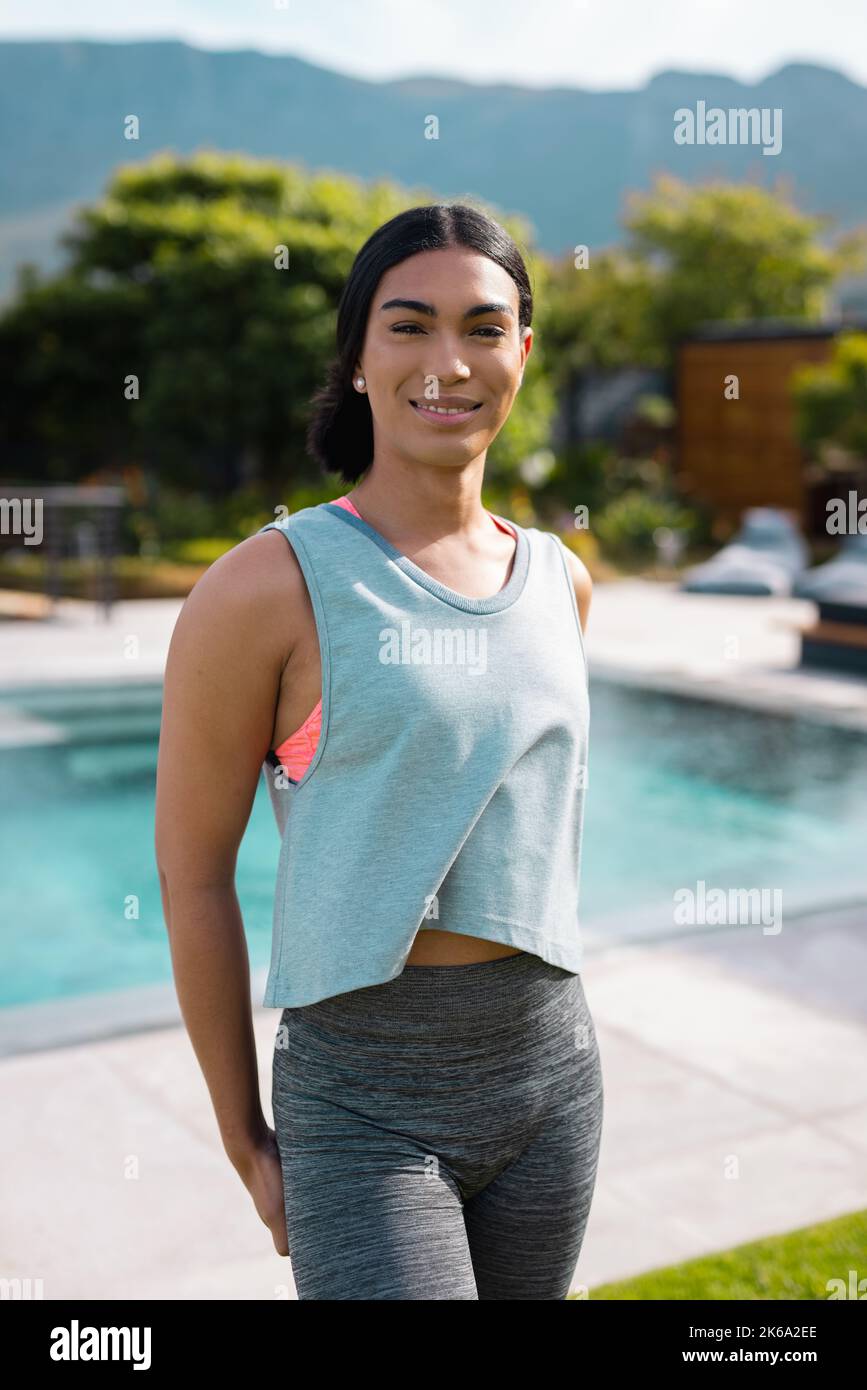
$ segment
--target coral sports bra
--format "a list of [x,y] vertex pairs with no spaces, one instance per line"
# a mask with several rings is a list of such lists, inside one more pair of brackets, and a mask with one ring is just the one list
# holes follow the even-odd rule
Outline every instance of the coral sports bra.
[[[315,753],[321,730],[322,704],[321,698],[313,710],[301,726],[274,751],[274,757],[284,768],[289,778],[296,781],[302,778]],[[334,500],[335,504],[343,507],[363,520],[348,496],[343,496]],[[516,533],[512,527],[502,522],[489,513],[498,528],[516,537]]]

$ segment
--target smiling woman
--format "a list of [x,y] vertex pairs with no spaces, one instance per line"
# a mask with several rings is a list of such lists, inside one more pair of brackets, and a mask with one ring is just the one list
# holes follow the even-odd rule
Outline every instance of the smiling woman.
[[[578,899],[589,707],[582,625],[589,605],[589,578],[557,535],[491,516],[480,502],[487,450],[508,418],[532,344],[532,298],[524,261],[503,228],[463,204],[411,208],[376,231],[357,255],[338,307],[337,355],[313,409],[307,444],[323,468],[356,485],[341,503],[314,505],[266,526],[217,561],[196,586],[179,618],[167,664],[157,788],[157,848],[176,984],[230,1155],[282,1253],[290,1253],[299,1298],[565,1299],[581,1246],[595,1182],[602,1116],[601,1063],[583,989]],[[265,775],[281,838],[266,1005],[283,1009],[273,1064],[273,1132],[261,1115],[233,871],[259,770]],[[299,779],[288,779],[276,753],[321,701],[316,742]],[[383,661],[383,633],[400,636],[399,659]],[[217,796],[202,767],[222,769]]]

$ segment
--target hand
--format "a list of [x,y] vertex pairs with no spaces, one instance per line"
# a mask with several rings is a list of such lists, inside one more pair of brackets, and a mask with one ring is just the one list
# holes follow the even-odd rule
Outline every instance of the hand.
[[285,1213],[282,1168],[274,1130],[266,1128],[264,1136],[257,1146],[244,1152],[243,1158],[233,1161],[238,1173],[251,1195],[258,1214],[271,1233],[276,1252],[284,1257],[289,1255]]

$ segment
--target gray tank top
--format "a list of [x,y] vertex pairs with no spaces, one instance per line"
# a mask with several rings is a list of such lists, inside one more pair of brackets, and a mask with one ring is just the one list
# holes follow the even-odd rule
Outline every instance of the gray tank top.
[[281,530],[295,553],[311,596],[323,674],[320,742],[302,778],[295,782],[269,759],[262,768],[281,836],[265,1007],[298,1007],[399,976],[418,930],[443,929],[515,946],[576,974],[583,965],[578,900],[589,716],[587,668],[578,611],[563,544],[554,533],[515,525],[517,548],[510,577],[502,590],[482,600],[457,593],[430,576],[362,519],[332,503],[309,507],[260,528]]

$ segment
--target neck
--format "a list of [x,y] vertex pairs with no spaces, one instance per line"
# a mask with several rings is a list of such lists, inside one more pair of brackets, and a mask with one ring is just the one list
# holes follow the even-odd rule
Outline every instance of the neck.
[[459,468],[435,468],[417,464],[380,467],[375,462],[363,479],[349,495],[364,519],[401,537],[412,537],[421,542],[433,541],[445,535],[471,535],[477,529],[490,529],[490,519],[480,499],[485,460],[481,458]]

